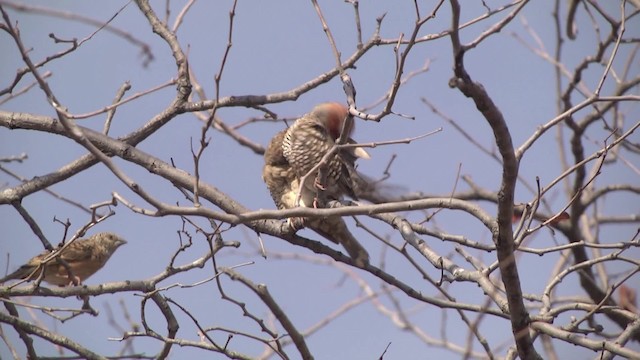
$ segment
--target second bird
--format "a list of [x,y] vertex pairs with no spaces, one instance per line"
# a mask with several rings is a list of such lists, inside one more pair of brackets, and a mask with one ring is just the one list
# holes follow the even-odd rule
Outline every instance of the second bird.
[[103,267],[118,247],[127,242],[115,234],[107,232],[101,232],[93,235],[86,239],[78,239],[62,249],[57,251],[60,260],[65,261],[69,268],[52,257],[52,252],[46,251],[32,258],[14,272],[5,277],[0,279],[0,284],[10,280],[19,280],[34,281],[42,274],[43,281],[59,286],[67,286],[76,282],[81,283]]

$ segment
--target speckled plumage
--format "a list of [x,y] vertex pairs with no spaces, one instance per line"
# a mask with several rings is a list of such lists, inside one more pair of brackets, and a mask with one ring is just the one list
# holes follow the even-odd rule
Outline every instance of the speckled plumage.
[[[297,175],[300,179],[312,170],[334,146],[340,135],[345,119],[349,116],[347,108],[338,103],[331,102],[321,104],[313,108],[311,112],[298,119],[285,133],[283,140],[283,154]],[[326,166],[327,182],[319,185],[324,187],[325,196],[329,199],[338,199],[344,195],[356,198],[352,177],[355,176],[354,164],[357,157],[369,157],[364,150],[357,148],[340,149],[331,157]],[[303,191],[317,193],[317,170],[306,178]],[[350,134],[354,126],[347,130]],[[303,206],[311,206],[306,201]],[[348,139],[350,143],[355,143],[352,139]],[[302,194],[307,199],[308,194]]]
[[[275,135],[270,142],[265,152],[264,157],[265,164],[263,168],[262,177],[268,188],[274,202],[278,209],[289,209],[297,206],[295,202],[299,185],[299,179],[283,154],[282,144],[286,131],[285,129]],[[302,204],[310,199],[301,199]]]
[[[277,207],[282,210],[299,206],[295,203],[300,185],[300,179],[314,167],[332,147],[338,137],[344,119],[347,115],[346,108],[336,103],[327,103],[318,106],[295,122],[290,128],[279,133],[274,136],[265,152],[265,165],[263,169],[263,178]],[[343,219],[338,216],[324,218],[289,219],[290,223],[296,228],[306,226],[334,243],[342,244],[353,259],[361,266],[369,262],[369,255],[349,231]],[[345,194],[354,197],[351,178],[356,173],[353,168],[356,157],[353,149],[339,151],[328,164],[326,184],[322,184],[325,188],[326,199],[339,199]],[[318,190],[315,186],[316,173],[308,177],[300,197],[300,206],[312,207]],[[337,128],[338,132],[333,131]]]
[[[115,234],[107,232],[101,232],[93,235],[86,239],[77,239],[61,251],[59,255],[59,259],[63,260],[68,264],[72,276],[80,283],[85,280],[103,267],[118,247],[126,243],[126,241]],[[67,269],[62,263],[58,262],[51,252],[45,251],[31,259],[14,272],[0,279],[0,284],[10,280],[26,279],[28,281],[36,280],[40,275],[43,270],[44,272],[43,281],[59,286],[65,286],[73,283],[72,278]],[[47,257],[51,260],[40,266]]]

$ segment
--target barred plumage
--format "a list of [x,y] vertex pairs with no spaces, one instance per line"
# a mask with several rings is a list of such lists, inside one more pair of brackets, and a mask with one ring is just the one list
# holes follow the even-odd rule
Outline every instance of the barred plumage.
[[[337,103],[325,103],[315,107],[311,112],[298,119],[290,128],[275,135],[265,153],[265,165],[263,169],[263,178],[277,207],[282,210],[299,206],[295,203],[300,187],[300,180],[321,161],[327,152],[331,150],[339,136],[348,113],[345,107]],[[339,200],[344,194],[355,198],[352,176],[357,176],[354,167],[355,157],[368,157],[367,153],[358,148],[349,148],[338,151],[328,162],[326,183],[321,185],[327,200]],[[334,243],[342,244],[353,259],[361,266],[368,263],[369,256],[365,249],[361,246],[349,231],[343,219],[339,215],[326,218],[290,219],[290,223],[296,228],[303,226],[310,228]],[[317,186],[317,171],[308,176],[300,198],[300,206],[311,207],[316,205]]]

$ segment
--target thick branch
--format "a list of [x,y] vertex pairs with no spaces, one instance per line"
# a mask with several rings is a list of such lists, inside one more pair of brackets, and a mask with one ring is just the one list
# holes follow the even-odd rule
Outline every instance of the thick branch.
[[512,142],[510,133],[503,115],[485,90],[482,85],[473,81],[464,66],[464,56],[466,49],[460,42],[458,30],[459,26],[460,6],[457,0],[451,0],[453,19],[451,38],[453,47],[454,63],[454,77],[450,82],[450,86],[457,88],[467,97],[471,98],[490,126],[493,131],[496,144],[502,157],[503,170],[501,184],[498,196],[498,204],[497,225],[493,230],[493,237],[496,244],[498,260],[510,310],[512,327],[520,359],[539,359],[540,357],[535,350],[529,331],[529,314],[524,304],[518,271],[514,254],[514,245],[512,223],[514,195],[519,165]]

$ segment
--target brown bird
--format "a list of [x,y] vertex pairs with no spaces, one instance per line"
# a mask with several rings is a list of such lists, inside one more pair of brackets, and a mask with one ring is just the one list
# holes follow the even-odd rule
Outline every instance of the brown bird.
[[[102,268],[118,247],[127,242],[115,234],[107,232],[101,232],[93,235],[86,239],[78,239],[60,250],[46,251],[32,258],[17,270],[0,280],[0,284],[10,280],[23,279],[27,281],[32,281],[38,279],[44,270],[43,280],[53,285],[64,286],[74,283],[73,278],[79,284]],[[60,261],[58,259],[62,260],[67,263],[69,269]]]
[[[344,121],[348,115],[346,108],[338,103],[326,103],[318,106],[295,122],[290,128],[275,135],[269,144],[264,156],[263,178],[278,209],[287,209],[297,207],[296,201],[300,187],[300,179],[316,165],[331,148],[339,136]],[[288,219],[294,230],[306,226],[334,243],[342,244],[359,266],[364,266],[369,260],[368,253],[351,234],[342,218],[338,216],[322,218]],[[355,176],[354,163],[357,156],[369,157],[367,153],[354,150],[359,148],[340,149],[328,163],[327,184],[322,184],[328,200],[337,200],[345,194],[354,197],[351,178]],[[317,189],[315,175],[307,177],[312,180],[303,188],[299,206],[313,207]]]
[[[327,102],[314,107],[311,112],[296,120],[294,124],[286,130],[282,143],[283,155],[300,180],[313,169],[333,147],[340,136],[344,123],[349,115],[348,110],[344,105],[334,102]],[[326,167],[327,178],[325,184],[320,183],[317,170],[307,176],[301,198],[302,206],[311,207],[310,199],[316,200],[315,195],[319,189],[324,191],[324,195],[329,199],[338,199],[344,195],[356,198],[354,187],[357,174],[354,168],[354,164],[357,157],[369,159],[368,153],[361,148],[345,148],[339,150],[328,161]],[[353,120],[349,129],[345,129],[350,136],[354,127]],[[348,138],[347,143],[355,144],[354,139]]]

